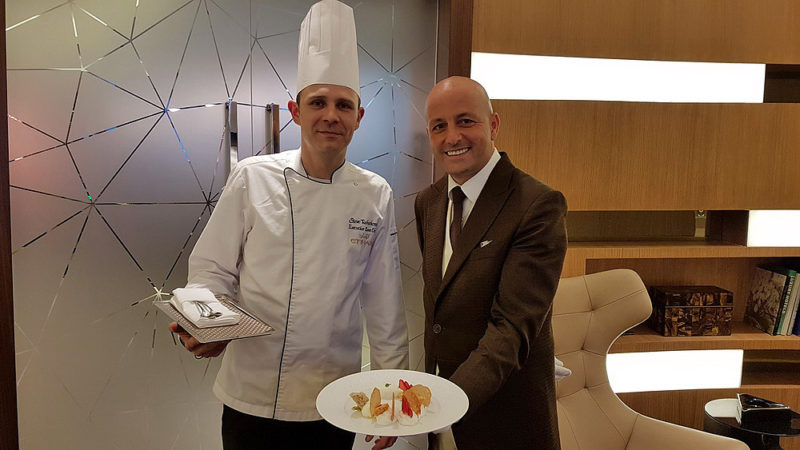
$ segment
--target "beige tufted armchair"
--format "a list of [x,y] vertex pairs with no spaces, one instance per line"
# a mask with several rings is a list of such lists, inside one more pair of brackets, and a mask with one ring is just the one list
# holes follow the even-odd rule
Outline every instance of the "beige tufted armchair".
[[742,442],[665,422],[642,415],[627,407],[611,390],[606,373],[606,357],[609,347],[620,334],[647,319],[651,311],[651,304],[645,287],[639,276],[632,270],[617,269],[578,277],[561,279],[554,300],[553,325],[556,355],[573,374],[557,382],[556,391],[561,446],[563,450],[659,450],[663,449],[692,450],[748,450],[747,446]]

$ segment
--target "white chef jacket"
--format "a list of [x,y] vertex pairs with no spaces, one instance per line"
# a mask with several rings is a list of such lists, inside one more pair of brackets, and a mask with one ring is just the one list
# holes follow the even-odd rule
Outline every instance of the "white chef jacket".
[[276,329],[270,336],[232,341],[227,347],[213,390],[222,403],[247,414],[290,421],[320,420],[315,407],[316,394],[329,382],[360,370],[362,339],[361,311],[366,318],[372,368],[408,368],[408,341],[401,286],[397,235],[391,187],[381,177],[346,162],[333,173],[331,182],[321,182],[307,177],[298,150],[272,155],[252,157],[240,162],[230,176],[223,193],[189,259],[189,287],[205,287],[217,294],[226,294],[236,299],[247,309]]

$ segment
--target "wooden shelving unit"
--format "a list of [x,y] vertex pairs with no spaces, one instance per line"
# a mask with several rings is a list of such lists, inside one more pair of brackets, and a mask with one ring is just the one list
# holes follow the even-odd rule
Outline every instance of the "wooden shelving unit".
[[592,268],[594,261],[604,260],[669,259],[721,259],[786,258],[800,255],[800,248],[794,247],[749,247],[739,244],[717,241],[658,241],[642,242],[620,241],[618,242],[571,242],[568,249],[563,272],[563,277],[576,276],[597,271]]
[[[791,353],[794,359],[781,366],[757,363],[746,365],[741,389],[634,393],[619,396],[634,409],[651,417],[701,429],[705,402],[744,391],[786,403],[800,412],[800,377],[793,375],[800,362],[800,337],[773,337],[742,323],[754,266],[800,257],[800,248],[746,248],[748,209],[800,209],[800,126],[800,104],[795,100],[798,80],[782,75],[786,87],[770,84],[770,64],[800,65],[800,42],[796,21],[800,5],[796,0],[777,0],[767,5],[735,0],[722,11],[718,2],[703,0],[655,0],[643,3],[630,0],[609,4],[580,0],[565,3],[559,0],[512,0],[501,9],[490,0],[474,0],[471,51],[498,53],[649,60],[766,63],[765,104],[497,100],[492,102],[502,121],[496,145],[520,168],[564,193],[571,213],[566,217],[570,239],[562,276],[569,277],[624,267],[636,271],[647,285],[715,285],[734,292],[734,325],[732,337],[664,338],[641,326],[614,344],[611,352],[741,348],[748,352]],[[694,219],[697,210],[708,212],[705,230]],[[784,441],[783,447],[800,449],[800,439]],[[717,17],[713,24],[698,17]],[[688,214],[690,223],[679,222]]]
[[[744,349],[745,355],[741,386],[736,389],[703,389],[697,390],[629,393],[619,394],[620,398],[633,409],[651,417],[686,426],[703,429],[703,406],[710,400],[735,397],[737,392],[745,392],[787,404],[800,411],[800,336],[772,336],[743,322],[753,269],[757,264],[778,262],[800,255],[799,248],[750,248],[743,245],[719,241],[684,242],[610,242],[570,243],[564,272],[573,275],[598,272],[616,268],[629,268],[638,272],[647,286],[662,285],[715,285],[731,290],[734,295],[734,320],[731,336],[666,337],[659,335],[644,324],[633,328],[632,333],[621,336],[611,347],[610,353],[658,351],[722,349]],[[748,354],[788,356],[783,364],[766,364],[748,361]],[[788,450],[800,450],[800,440],[784,439],[781,444]]]
[[800,254],[800,247],[747,247],[742,245],[716,241],[654,241],[648,242],[632,241],[621,241],[619,242],[576,242],[570,243],[570,251],[583,254],[586,259],[637,258],[720,258],[743,257],[788,257]]
[[743,373],[742,385],[739,391],[745,392],[749,389],[784,389],[796,391],[800,391],[800,374],[795,371],[771,371],[767,372],[759,372]]
[[632,334],[627,334],[619,337],[611,347],[608,353],[619,353],[657,351],[697,350],[722,349],[765,350],[800,350],[800,336],[772,336],[743,322],[735,322],[732,327],[732,334],[728,336],[694,336],[666,337],[658,334],[644,324],[638,326],[631,330]]
[[[800,336],[772,336],[741,322],[735,322],[730,336],[664,337],[642,324],[632,329],[633,334],[621,335],[610,349],[610,353],[653,351],[699,350],[720,349],[741,349],[745,350],[741,386],[734,389],[704,389],[677,391],[622,393],[617,395],[630,407],[651,417],[699,429],[703,428],[703,406],[709,401],[721,398],[734,398],[737,393],[748,393],[791,405],[796,411],[800,402]],[[781,444],[787,449],[800,449],[800,442],[792,439],[784,439]]]

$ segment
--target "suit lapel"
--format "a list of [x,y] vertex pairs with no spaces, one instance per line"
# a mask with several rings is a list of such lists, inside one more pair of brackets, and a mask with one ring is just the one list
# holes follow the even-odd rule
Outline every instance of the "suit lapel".
[[428,213],[430,217],[426,219],[426,231],[425,240],[426,252],[431,256],[424,259],[425,267],[424,273],[431,274],[431,278],[424,281],[431,287],[430,292],[437,293],[442,280],[442,264],[445,234],[445,228],[448,202],[447,189],[447,178],[445,177],[433,185],[435,194],[431,200],[432,203]]
[[[437,291],[437,299],[461,267],[470,253],[478,244],[480,240],[486,233],[503,207],[512,190],[510,183],[513,167],[506,155],[502,154],[501,160],[497,164],[490,175],[469,216],[457,243]],[[439,266],[442,259],[440,251]],[[445,216],[447,203],[445,199]],[[443,222],[447,221],[443,214]],[[443,247],[443,238],[440,247]]]

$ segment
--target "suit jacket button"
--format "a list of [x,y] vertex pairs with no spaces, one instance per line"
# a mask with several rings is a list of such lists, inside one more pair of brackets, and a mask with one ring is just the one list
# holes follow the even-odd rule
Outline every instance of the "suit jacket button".
[[442,330],[442,328],[440,324],[437,323],[433,325],[432,330],[434,333],[435,334],[440,334]]

